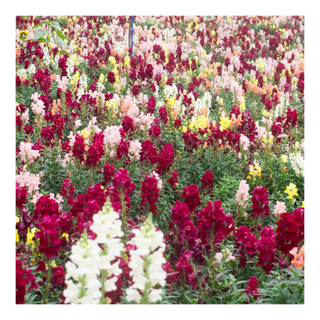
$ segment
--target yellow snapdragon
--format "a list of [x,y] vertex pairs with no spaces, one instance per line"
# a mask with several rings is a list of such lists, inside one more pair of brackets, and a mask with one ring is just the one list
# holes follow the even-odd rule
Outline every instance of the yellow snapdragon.
[[251,165],[249,167],[249,176],[248,174],[247,179],[251,179],[252,176],[254,181],[256,180],[256,176],[260,177],[261,179],[261,168],[257,162],[253,165],[255,166]]
[[63,233],[61,236],[66,238],[67,243],[69,240],[69,235],[67,233]]
[[288,194],[288,199],[291,199],[295,201],[294,196],[298,196],[298,192],[297,194],[298,189],[297,189],[295,184],[291,183],[286,187],[286,188],[284,192]]
[[231,120],[227,117],[225,117],[224,115],[220,117],[220,131],[226,130],[231,124]]
[[84,139],[88,138],[89,134],[90,136],[90,131],[86,131],[84,128],[80,133],[83,137]]
[[203,130],[208,127],[210,122],[209,121],[208,117],[207,117],[203,115],[197,118],[194,118],[192,119],[190,124],[189,127],[191,130],[194,129],[198,130],[199,128]]
[[105,77],[103,73],[101,73],[99,78],[99,82],[103,84],[103,83],[105,79]]
[[37,230],[36,228],[32,228],[31,231],[28,227],[27,239],[26,244],[30,244],[33,248],[35,245],[35,244],[33,240],[35,233]]
[[124,64],[125,66],[129,66],[130,64],[130,57],[128,56],[127,55],[124,59]]
[[108,59],[111,64],[116,65],[116,59],[112,56],[111,55]]

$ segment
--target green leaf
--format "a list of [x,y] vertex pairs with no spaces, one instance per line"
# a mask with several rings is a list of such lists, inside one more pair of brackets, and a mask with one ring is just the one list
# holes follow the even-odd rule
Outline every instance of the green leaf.
[[56,30],[56,32],[57,36],[63,40],[67,37],[59,30]]
[[59,53],[66,54],[68,54],[68,52],[64,50],[60,50]]
[[39,40],[40,38],[45,36],[46,35],[46,31],[45,33],[42,29],[38,28],[40,29],[36,29],[34,33],[34,36],[35,40]]
[[58,22],[55,21],[51,23],[52,27],[53,27],[61,32],[61,28]]
[[59,46],[62,46],[67,47],[68,45],[61,39],[60,38],[56,39],[54,38],[55,43]]
[[35,26],[33,26],[33,29],[40,27],[43,25],[43,22],[40,23]]
[[235,277],[231,274],[229,274],[229,276],[232,282],[235,282],[236,281]]

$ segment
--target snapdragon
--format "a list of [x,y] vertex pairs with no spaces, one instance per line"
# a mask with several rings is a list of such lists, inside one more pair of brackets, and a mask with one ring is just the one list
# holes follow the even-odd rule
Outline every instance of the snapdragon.
[[165,249],[165,245],[163,241],[163,234],[160,230],[156,232],[156,229],[152,222],[152,217],[151,213],[140,229],[133,230],[134,236],[132,240],[137,249],[130,251],[131,259],[128,266],[133,270],[129,273],[133,278],[133,283],[126,291],[127,297],[127,301],[134,301],[138,303],[145,304],[152,303],[162,299],[161,295],[163,290],[153,288],[158,285],[165,286],[166,272],[162,269],[162,264],[166,262],[165,258],[162,256]]
[[[89,228],[98,235],[95,240],[88,239],[86,230],[85,229],[79,241],[71,249],[72,253],[69,260],[66,264],[67,273],[66,276],[66,282],[67,288],[64,292],[66,299],[66,303],[77,304],[106,304],[105,293],[113,291],[117,289],[115,284],[122,271],[119,267],[120,259],[117,262],[111,263],[120,256],[124,246],[119,238],[123,236],[121,229],[122,224],[118,214],[114,211],[111,205],[109,197],[101,210],[93,216],[93,223]],[[102,243],[103,249],[98,245]],[[70,278],[77,282],[75,284]]]

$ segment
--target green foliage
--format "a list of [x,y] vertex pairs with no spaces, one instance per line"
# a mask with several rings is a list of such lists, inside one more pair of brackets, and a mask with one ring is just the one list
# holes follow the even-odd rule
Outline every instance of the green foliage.
[[261,287],[259,288],[261,295],[261,299],[263,303],[272,304],[304,304],[304,269],[292,268],[292,270],[286,269],[271,272],[271,274],[266,276],[266,280],[262,282]]
[[51,192],[55,194],[61,192],[61,188],[66,175],[66,168],[62,166],[61,161],[58,157],[61,153],[57,147],[49,148],[45,149],[43,168],[45,180],[45,185],[43,189],[44,191]]

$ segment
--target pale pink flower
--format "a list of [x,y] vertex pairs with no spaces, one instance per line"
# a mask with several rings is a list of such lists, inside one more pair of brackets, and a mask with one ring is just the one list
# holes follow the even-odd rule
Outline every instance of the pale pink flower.
[[32,150],[32,144],[30,143],[21,142],[20,145],[19,149],[20,149],[21,160],[30,164],[33,163],[36,158],[40,156],[40,154],[38,150]]
[[29,109],[28,109],[21,115],[21,119],[24,124],[27,124],[29,120]]
[[22,172],[19,173],[19,175],[16,175],[16,182],[18,182],[20,186],[20,187],[25,186],[29,187],[28,188],[28,193],[31,195],[38,191],[39,189],[40,179],[42,175],[42,173],[40,173],[36,175],[29,172],[25,170],[25,167]]
[[285,202],[281,202],[277,201],[274,210],[273,214],[277,217],[279,217],[282,213],[286,212],[286,207]]
[[107,126],[104,132],[104,142],[105,146],[111,149],[118,145],[120,143],[121,139],[121,135],[119,130],[120,128],[120,126]]
[[56,76],[56,80],[58,83],[58,88],[60,88],[64,93],[66,90],[66,89],[68,82],[68,78],[64,76],[63,76],[61,80],[59,75]]
[[163,183],[161,179],[158,174],[154,171],[152,172],[153,176],[155,176],[158,181],[157,186],[160,191],[162,188]]
[[240,136],[240,142],[242,146],[244,151],[247,151],[249,147],[250,143],[250,142],[249,138],[242,134]]
[[31,203],[33,203],[35,205],[40,197],[43,196],[43,195],[38,192],[40,191],[36,191],[34,195],[32,197]]
[[215,258],[214,256],[216,262],[220,262],[223,258],[223,254],[220,252],[219,252],[215,254]]
[[249,186],[246,182],[245,180],[241,180],[239,187],[239,188],[236,195],[236,199],[240,206],[244,206],[244,205],[248,198],[249,192]]
[[135,160],[139,160],[140,158],[141,143],[137,140],[134,140],[130,142],[129,153],[133,155],[135,159]]
[[31,103],[31,108],[34,112],[35,113],[39,115],[40,117],[44,117],[45,114],[44,109],[45,108],[44,103],[43,101],[37,98],[36,98],[35,102]]
[[81,120],[75,120],[75,128],[77,128],[82,125]]

